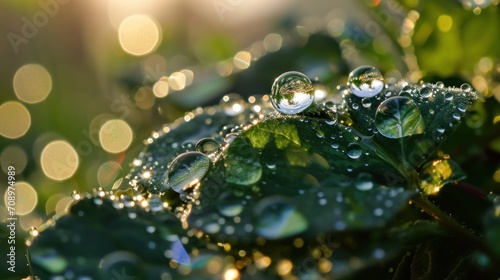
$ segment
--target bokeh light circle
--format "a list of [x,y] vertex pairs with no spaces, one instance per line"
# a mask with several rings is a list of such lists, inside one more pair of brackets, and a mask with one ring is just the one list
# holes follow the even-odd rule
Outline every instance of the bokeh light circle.
[[15,139],[25,135],[29,128],[31,124],[31,117],[29,112],[25,106],[19,102],[15,101],[9,101],[0,105],[0,135],[10,139]]
[[126,18],[120,24],[118,32],[120,44],[124,51],[132,55],[139,56],[145,55],[155,50],[160,41],[161,29],[157,22],[149,16],[140,14],[142,15],[133,15]]
[[14,76],[13,83],[15,93],[18,98],[22,101],[28,103],[37,103],[42,101],[46,99],[50,92],[52,88],[52,81],[50,73],[42,66],[37,64],[26,64],[17,70]]
[[13,198],[11,197],[15,197],[15,205],[14,207],[16,215],[22,216],[28,214],[32,212],[36,206],[38,201],[38,196],[35,190],[29,183],[20,181],[13,185],[15,192],[15,196],[13,196],[6,190],[4,197],[5,205],[10,205],[8,200]]
[[99,133],[99,138],[102,148],[106,151],[110,153],[119,153],[125,151],[130,145],[132,141],[133,137],[133,132],[130,126],[125,121],[118,119],[114,119],[106,122],[101,126]]
[[61,181],[69,178],[73,176],[77,169],[79,165],[79,160],[77,152],[71,144],[65,141],[61,140],[53,141],[46,145],[41,154],[41,166],[43,171],[46,176],[54,180]]

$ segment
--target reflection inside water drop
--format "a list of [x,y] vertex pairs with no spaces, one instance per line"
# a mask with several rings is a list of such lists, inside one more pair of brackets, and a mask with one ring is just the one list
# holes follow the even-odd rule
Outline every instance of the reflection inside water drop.
[[170,188],[179,193],[183,192],[199,183],[205,176],[207,174],[210,167],[211,161],[208,157],[201,153],[197,152],[186,152],[176,157],[171,163],[165,175],[165,184],[167,188]]
[[354,95],[363,98],[369,98],[374,96],[378,94],[383,90],[385,85],[383,77],[379,70],[374,67],[370,66],[360,66],[352,71],[349,75],[347,84]]
[[315,97],[314,88],[311,82],[307,76],[299,72],[294,71],[290,71],[279,76],[274,82],[271,91],[271,101],[276,110],[284,114],[296,114],[303,111],[312,105]]

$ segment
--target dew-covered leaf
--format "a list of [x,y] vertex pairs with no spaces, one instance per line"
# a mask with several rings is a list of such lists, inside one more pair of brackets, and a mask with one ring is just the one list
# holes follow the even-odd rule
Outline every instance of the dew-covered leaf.
[[156,193],[168,191],[169,187],[165,184],[168,165],[174,158],[182,153],[195,150],[195,145],[200,139],[207,138],[211,138],[221,144],[224,142],[224,137],[232,131],[238,131],[244,123],[248,123],[254,118],[259,119],[272,110],[269,102],[261,102],[260,100],[252,104],[247,103],[244,100],[234,96],[228,97],[227,101],[222,101],[220,106],[204,108],[200,108],[192,112],[186,114],[186,117],[178,120],[172,124],[164,126],[162,130],[153,133],[152,136],[145,141],[146,147],[132,163],[132,168],[128,177],[133,188],[143,187],[149,192]]
[[263,121],[242,132],[226,149],[221,160],[202,183],[199,205],[195,205],[188,219],[190,225],[211,235],[215,240],[235,242],[250,242],[258,237],[274,240],[298,235],[311,237],[320,232],[337,232],[367,230],[384,226],[403,207],[414,192],[403,190],[404,184],[393,185],[392,177],[402,176],[399,172],[373,152],[369,138],[362,138],[353,133],[353,129],[327,120],[304,117],[280,117]]
[[[366,135],[375,135],[376,142],[380,144],[379,148],[384,150],[387,161],[397,165],[403,165],[407,173],[423,164],[437,148],[459,125],[466,114],[467,110],[478,97],[468,84],[464,84],[460,88],[446,87],[440,82],[433,84],[426,84],[411,86],[389,85],[379,94],[370,98],[361,98],[349,92],[344,95],[344,103],[353,122],[353,126]],[[400,159],[394,162],[391,156]]]
[[[43,230],[32,229],[31,233],[33,237],[30,248],[33,269],[35,274],[43,279],[57,276],[64,277],[71,275],[93,279],[111,279],[120,275],[127,275],[136,279],[157,279],[168,276],[174,279],[184,279],[186,271],[190,273],[190,279],[212,279],[212,274],[207,269],[206,262],[211,259],[215,261],[220,260],[221,270],[223,266],[223,254],[213,247],[209,246],[202,240],[189,236],[175,215],[168,211],[162,209],[161,202],[158,208],[158,196],[153,196],[149,199],[124,195],[115,196],[103,192],[85,196],[71,206],[66,215],[45,226]],[[200,263],[203,258],[207,260]]]

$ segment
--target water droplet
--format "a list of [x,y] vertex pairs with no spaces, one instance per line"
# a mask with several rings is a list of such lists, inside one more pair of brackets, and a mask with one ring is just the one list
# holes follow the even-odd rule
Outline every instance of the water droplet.
[[351,106],[353,110],[358,110],[359,108],[359,104],[357,103],[352,103]]
[[362,172],[361,174],[360,172],[356,178],[355,183],[356,189],[360,190],[361,191],[366,191],[372,189],[374,185],[373,182],[373,177],[372,175],[368,173]]
[[444,133],[445,131],[446,130],[442,127],[438,127],[437,130],[439,133]]
[[165,175],[165,184],[167,188],[170,188],[179,193],[181,193],[199,183],[205,176],[207,174],[210,167],[211,160],[203,154],[198,152],[186,152],[176,157],[171,163]]
[[372,104],[372,102],[370,98],[363,98],[361,101],[363,107],[366,108],[370,108]]
[[446,92],[444,96],[445,99],[448,100],[452,100],[453,98],[453,93],[451,92]]
[[152,212],[158,212],[162,210],[163,210],[163,202],[158,194],[154,194],[149,198],[148,202],[149,208]]
[[229,194],[225,196],[217,206],[217,208],[221,214],[227,217],[235,217],[239,215],[243,210],[243,202],[233,194]]
[[218,223],[215,222],[211,223],[205,224],[204,229],[204,231],[210,234],[215,234],[219,232],[220,230],[220,225]]
[[74,190],[73,190],[71,194],[71,197],[75,200],[80,200],[82,198],[79,192],[80,191]]
[[433,93],[432,88],[428,87],[424,87],[420,89],[419,93],[422,98],[427,98],[432,97],[432,96]]
[[30,227],[28,231],[30,235],[30,236],[35,237],[39,235],[39,232],[37,228],[33,226],[31,227]]
[[359,145],[355,143],[352,143],[348,145],[347,151],[347,155],[352,159],[357,159],[362,155],[362,151]]
[[214,155],[218,152],[220,144],[212,138],[204,138],[202,139],[201,139],[197,142],[195,147],[196,151],[204,154],[210,157]]
[[379,70],[374,67],[370,66],[360,66],[352,71],[349,75],[347,83],[353,94],[359,97],[364,98],[369,98],[374,96],[378,94],[383,90],[384,86],[384,80],[382,75]]
[[470,85],[466,83],[462,84],[460,88],[461,88],[462,91],[466,92],[470,92],[472,89]]
[[245,110],[246,104],[245,100],[239,95],[234,93],[226,95],[221,99],[220,104],[221,108],[223,109],[225,114],[229,116],[235,116],[241,113]]
[[458,105],[458,110],[461,112],[465,112],[468,106],[467,104],[463,103],[462,103]]
[[382,216],[384,212],[383,209],[379,208],[375,208],[377,209],[374,209],[373,214],[378,217]]
[[376,248],[373,252],[373,257],[376,259],[383,259],[385,256],[385,252],[384,250],[380,248]]
[[294,71],[290,71],[279,76],[274,82],[271,91],[271,101],[276,110],[284,114],[296,114],[303,111],[313,104],[314,98],[314,89],[311,82],[307,76],[299,72]]
[[103,204],[103,200],[99,197],[94,197],[93,202],[95,202],[93,203],[97,205],[101,205]]
[[435,82],[437,83],[435,84],[437,88],[444,88],[444,83],[440,81],[439,82]]
[[239,135],[238,133],[230,133],[226,135],[224,139],[224,142],[229,144],[233,142]]
[[279,197],[269,197],[259,202],[255,207],[255,217],[257,218],[256,227],[257,234],[269,239],[280,239],[298,234],[306,230],[308,226],[308,220],[297,210],[295,206],[283,198]]
[[375,117],[376,126],[379,132],[386,137],[396,139],[416,134],[420,134],[424,133],[425,125],[420,112],[416,104],[409,98],[397,96],[399,97],[392,97],[382,102],[377,109]]
[[452,116],[453,116],[454,119],[459,120],[461,119],[461,117],[459,113],[458,112],[454,112]]

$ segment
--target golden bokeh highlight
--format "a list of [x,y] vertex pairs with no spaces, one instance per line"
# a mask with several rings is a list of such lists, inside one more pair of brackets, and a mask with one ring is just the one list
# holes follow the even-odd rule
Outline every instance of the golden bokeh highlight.
[[170,88],[176,91],[179,91],[184,89],[186,85],[186,77],[184,73],[180,72],[175,72],[171,74],[168,80]]
[[69,207],[70,206],[73,204],[74,200],[73,198],[69,197],[64,197],[58,201],[55,208],[56,215],[60,216],[66,214]]
[[65,141],[61,140],[55,140],[46,145],[41,154],[41,166],[44,173],[47,177],[57,181],[65,180],[73,176],[77,169],[79,165],[79,160],[77,152],[71,144]]
[[453,24],[453,20],[451,16],[447,15],[442,15],[438,17],[437,21],[437,25],[438,29],[442,32],[447,32],[451,29]]
[[155,101],[155,96],[150,88],[146,87],[140,87],[136,92],[134,96],[135,102],[138,107],[145,110],[150,108],[154,105]]
[[282,44],[282,40],[283,40],[281,35],[273,33],[269,34],[268,34],[263,41],[263,44],[266,51],[271,52],[275,52],[279,50],[281,48]]
[[[28,214],[32,212],[36,206],[38,201],[38,196],[35,190],[29,183],[25,182],[18,182],[14,184],[15,194],[15,209],[16,215],[22,216]],[[9,196],[7,190],[4,197],[5,205],[9,205],[8,200]]]
[[169,86],[168,79],[167,77],[163,77],[155,83],[153,87],[153,94],[158,98],[162,98],[168,95],[169,91]]
[[234,57],[233,62],[235,67],[239,69],[247,69],[250,65],[251,59],[251,55],[249,52],[245,51],[239,51]]
[[110,153],[119,153],[125,151],[130,145],[132,141],[133,137],[133,132],[130,126],[124,121],[120,119],[115,119],[107,121],[103,124],[99,132],[99,140],[102,148],[106,151]]
[[119,164],[115,162],[111,161],[110,161],[101,165],[98,170],[97,175],[98,182],[101,187],[105,187],[110,186],[115,182],[117,177],[121,170],[121,168]]
[[26,64],[17,70],[14,76],[13,83],[14,90],[17,97],[22,101],[28,103],[37,103],[42,101],[46,99],[52,89],[52,81],[50,73],[42,66],[37,64]]
[[10,139],[15,139],[25,135],[31,125],[31,117],[29,112],[24,105],[19,102],[15,101],[9,101],[0,105],[0,135]]
[[142,15],[133,15],[126,18],[122,21],[119,27],[118,32],[120,44],[124,51],[132,55],[139,56],[148,54],[154,51],[157,47],[161,38],[161,29],[158,23],[150,16],[140,14]]
[[15,145],[12,145],[7,147],[1,152],[0,157],[0,162],[2,170],[6,173],[8,172],[8,167],[13,166],[18,174],[22,173],[25,168],[27,164],[27,155],[25,151],[19,146]]
[[47,215],[50,215],[54,213],[56,208],[56,206],[59,201],[60,200],[65,197],[67,197],[68,196],[60,193],[52,195],[48,198],[45,204],[45,211]]

